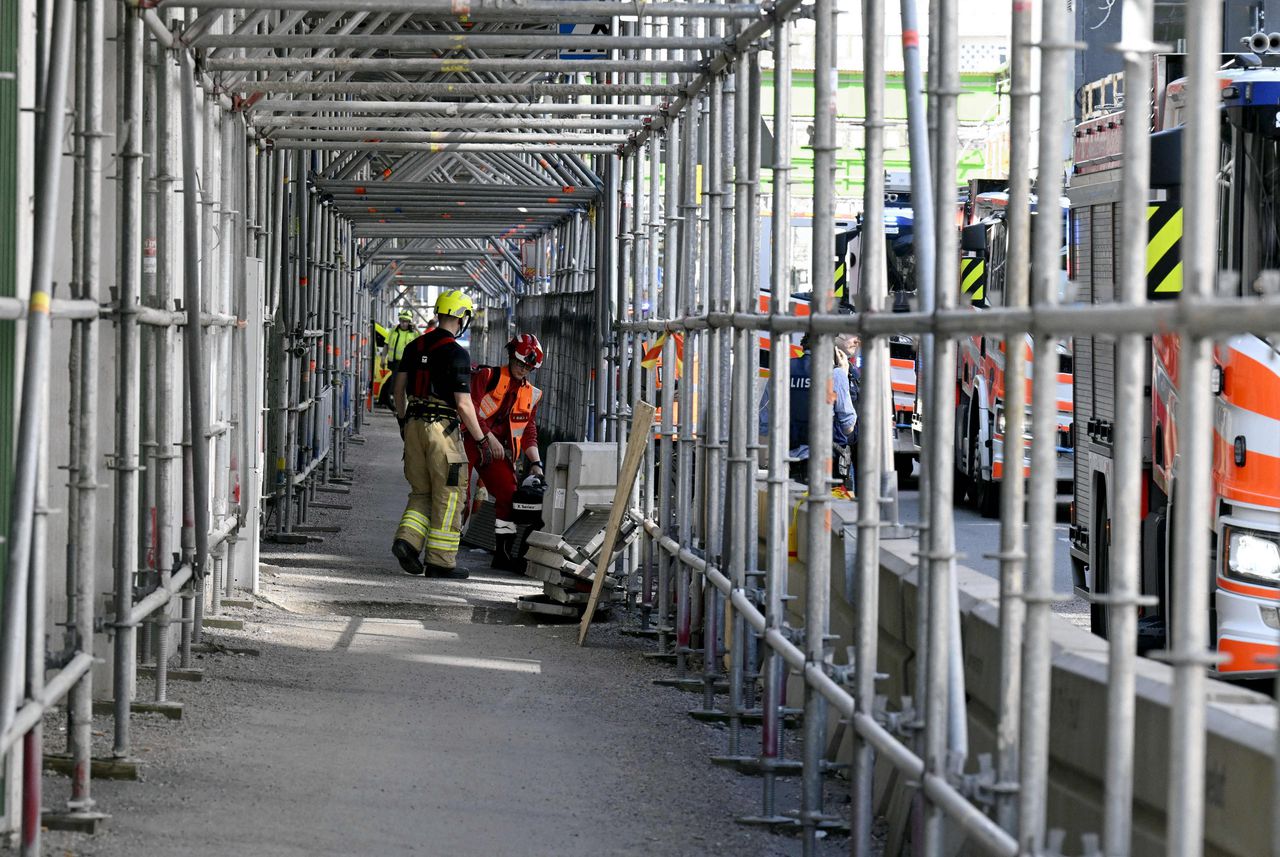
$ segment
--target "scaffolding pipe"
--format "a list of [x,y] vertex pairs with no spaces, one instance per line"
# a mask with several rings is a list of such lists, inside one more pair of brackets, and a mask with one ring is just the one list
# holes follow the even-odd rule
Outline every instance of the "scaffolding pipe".
[[[885,382],[888,376],[887,343],[877,336],[862,343],[862,393],[858,402],[859,437],[856,449],[857,536],[855,558],[856,616],[854,626],[854,693],[857,714],[867,719],[875,717],[879,624],[880,494],[885,445],[892,442],[888,433],[891,402],[883,397],[890,394]],[[885,10],[880,2],[866,0],[862,3],[863,25],[863,66],[865,70],[865,158],[863,200],[864,224],[883,224],[884,202],[884,166]],[[874,746],[854,729],[850,833],[851,849],[854,854],[870,854],[872,847],[874,773],[876,759]],[[857,295],[859,313],[870,314],[883,311],[886,277],[886,244],[879,232],[874,230],[863,244]]]
[[[830,650],[827,637],[830,613],[831,533],[830,505],[833,432],[832,402],[833,341],[830,334],[810,331],[809,458],[807,464],[808,508],[806,537],[807,559],[804,649],[807,667],[823,673],[830,666]],[[814,104],[812,261],[813,311],[828,314],[834,309],[833,253],[836,132],[836,66],[837,20],[834,0],[815,0]],[[804,733],[801,823],[803,832],[803,850],[806,856],[816,853],[819,827],[825,817],[822,784],[822,766],[826,741],[827,699],[811,685],[806,683],[804,706]]]
[[[188,315],[187,334],[184,338],[187,390],[185,401],[188,418],[193,504],[191,509],[194,535],[193,576],[198,582],[204,574],[209,542],[208,474],[208,445],[203,441],[207,427],[204,396],[205,384],[204,350],[199,317],[202,300],[200,253],[203,247],[199,230],[197,165],[196,160],[196,90],[193,61],[189,55],[180,55],[181,72],[181,98],[183,191],[184,257],[184,301]],[[218,109],[215,104],[208,104],[208,110]]]
[[[3,624],[6,644],[0,676],[0,732],[7,732],[13,724],[24,683],[26,614],[28,607],[30,566],[38,481],[37,450],[41,431],[40,418],[46,409],[51,334],[49,313],[60,179],[61,144],[67,114],[62,109],[45,110],[40,125],[39,167],[36,172],[36,209],[31,280],[22,391],[11,498],[7,572],[4,585]],[[65,102],[72,53],[71,40],[74,18],[71,0],[58,0],[53,10],[49,71],[41,103],[61,105]]]
[[947,778],[927,775],[923,761],[876,721],[857,712],[855,699],[828,674],[831,666],[813,662],[805,651],[790,640],[786,629],[770,629],[766,618],[755,606],[747,592],[734,588],[728,577],[713,564],[687,550],[682,550],[676,540],[666,535],[657,522],[631,509],[630,516],[654,541],[661,550],[679,555],[681,561],[690,565],[739,610],[750,627],[763,633],[765,643],[802,677],[807,688],[819,694],[843,716],[849,719],[854,729],[871,743],[877,752],[912,781],[922,782],[924,795],[957,823],[986,853],[995,857],[1016,857],[1020,854],[1016,841],[950,783]]
[[[1105,572],[1108,650],[1107,718],[1103,836],[1105,853],[1114,857],[1128,857],[1132,845],[1138,610],[1141,599],[1141,519],[1143,467],[1143,439],[1139,431],[1118,431],[1113,441],[1114,464],[1110,562],[1108,569],[1094,569],[1095,583],[1100,572]],[[1125,104],[1120,222],[1121,235],[1143,236],[1147,229],[1151,152],[1150,136],[1151,106],[1149,99],[1135,98]],[[1115,412],[1117,426],[1133,427],[1143,425],[1145,375],[1150,346],[1141,334],[1124,334],[1116,341]],[[1151,0],[1125,0],[1123,15],[1125,86],[1140,94],[1152,87],[1153,9]],[[1117,302],[1140,306],[1146,302],[1147,249],[1143,241],[1129,240],[1116,248],[1118,259]]]
[[114,574],[116,623],[113,674],[113,702],[115,725],[113,754],[120,759],[130,755],[130,704],[134,694],[136,634],[128,624],[135,576],[140,569],[138,545],[134,536],[139,524],[140,422],[140,330],[136,314],[140,296],[142,253],[143,83],[143,29],[136,9],[124,13],[120,51],[123,80],[119,128],[121,169],[120,192],[120,281],[118,303],[116,381],[117,385],[115,522]]
[[[754,3],[717,4],[697,2],[652,2],[640,7],[623,0],[524,0],[516,7],[503,0],[466,0],[465,13],[471,20],[540,23],[558,19],[588,22],[606,22],[614,16],[638,16],[648,18],[759,18],[766,8]],[[459,14],[459,5],[452,0],[259,0],[254,5],[257,10],[292,10],[316,12],[402,12],[435,17],[452,18]],[[186,9],[239,9],[244,4],[235,0],[161,0],[159,8],[180,7]]]
[[[80,229],[75,237],[81,256],[80,295],[84,303],[94,307],[94,313],[80,324],[77,386],[73,395],[78,403],[78,420],[73,427],[76,448],[74,537],[74,567],[70,569],[68,594],[69,648],[93,653],[97,558],[97,515],[99,386],[97,382],[99,335],[96,311],[101,283],[101,222],[102,218],[104,11],[101,3],[84,3],[83,102],[84,153]],[[93,672],[87,670],[72,688],[68,705],[67,748],[72,760],[71,793],[66,806],[70,812],[86,812],[92,809],[91,776]]]
[[[1210,637],[1210,588],[1204,584],[1204,560],[1211,555],[1208,527],[1192,523],[1202,519],[1206,498],[1214,497],[1212,479],[1214,431],[1210,377],[1213,343],[1209,337],[1185,332],[1179,338],[1179,391],[1176,412],[1179,450],[1188,450],[1180,461],[1171,521],[1182,524],[1170,527],[1172,607],[1169,659],[1173,667],[1173,679],[1166,839],[1172,857],[1194,857],[1204,849],[1206,722],[1206,667],[1214,661],[1205,646]],[[1220,130],[1220,89],[1218,71],[1222,41],[1223,7],[1213,2],[1188,5],[1187,112],[1182,178],[1185,229],[1183,241],[1184,283],[1178,303],[1187,307],[1211,297],[1219,270],[1217,249]]]
[[[776,333],[770,341],[767,511],[765,601],[766,633],[782,631],[789,569],[787,524],[790,501],[789,450],[791,336]],[[772,169],[771,268],[772,294],[770,316],[790,315],[791,201],[791,134],[776,132]],[[766,647],[763,671],[765,696],[762,702],[761,765],[763,770],[761,819],[765,822],[782,819],[777,809],[777,764],[782,754],[782,709],[787,672],[785,663],[774,648]],[[790,80],[792,67],[791,48],[793,24],[783,19],[773,27],[775,79]],[[789,129],[791,124],[791,89],[787,86],[773,87],[773,110],[776,129]]]

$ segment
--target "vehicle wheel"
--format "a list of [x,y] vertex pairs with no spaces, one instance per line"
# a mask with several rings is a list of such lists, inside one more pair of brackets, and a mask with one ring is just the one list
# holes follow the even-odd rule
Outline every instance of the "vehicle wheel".
[[[1092,594],[1099,595],[1107,594],[1109,587],[1109,553],[1110,547],[1106,520],[1101,520],[1093,536],[1095,540],[1095,561],[1093,571],[1093,583]],[[1108,637],[1108,605],[1090,602],[1090,626],[1092,633],[1104,639]]]
[[1000,484],[984,479],[979,471],[974,480],[976,497],[975,503],[981,515],[985,518],[998,518],[1000,513]]

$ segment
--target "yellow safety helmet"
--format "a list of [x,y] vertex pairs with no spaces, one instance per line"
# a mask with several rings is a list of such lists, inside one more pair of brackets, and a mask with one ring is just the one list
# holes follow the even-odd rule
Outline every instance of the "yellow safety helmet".
[[407,309],[401,309],[398,315],[398,319],[404,321],[413,321],[413,315],[411,311]]
[[474,314],[474,306],[472,301],[463,291],[454,289],[442,292],[436,301],[435,310],[438,315],[447,315],[469,320]]

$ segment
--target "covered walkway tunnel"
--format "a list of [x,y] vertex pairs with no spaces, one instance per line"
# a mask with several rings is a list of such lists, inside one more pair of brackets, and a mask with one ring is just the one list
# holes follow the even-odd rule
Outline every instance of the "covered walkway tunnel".
[[[1152,333],[1181,349],[1179,521],[1203,511],[1212,469],[1213,341],[1280,327],[1276,293],[1215,286],[1217,102],[1188,99],[1180,299],[1147,304],[1147,146],[1132,137],[1124,201],[1115,203],[1115,302],[1103,305],[1063,288],[1061,223],[1030,215],[1032,173],[1040,200],[1065,193],[1061,128],[1072,120],[1072,20],[1065,4],[994,4],[1009,19],[1007,257],[988,259],[987,302],[961,276],[957,168],[961,0],[727,2],[590,0],[147,0],[17,0],[0,7],[0,526],[4,526],[0,683],[0,823],[22,853],[271,854],[315,853],[1030,854],[1105,854],[1261,854],[1272,848],[1275,708],[1264,695],[1211,681],[1210,528],[1189,526],[1171,555],[1165,665],[1138,658],[1139,618],[1151,616],[1136,562],[1152,450],[1117,439],[1106,591],[1066,555],[1081,523],[1058,515],[1061,465],[1073,442],[1052,384],[1073,341],[1116,341],[1118,426],[1139,413]],[[405,578],[390,551],[405,490],[381,344],[402,308],[424,329],[442,290],[464,290],[477,308],[463,341],[474,364],[502,365],[514,334],[535,333],[546,350],[537,427],[551,482],[524,576],[488,568],[494,521],[474,492],[458,582]],[[1002,481],[956,439],[968,346],[1002,338],[1028,342],[1001,354],[999,442],[1030,475]],[[885,186],[886,49],[906,100],[913,244],[879,237],[909,192]],[[1189,3],[1188,88],[1217,93],[1221,8]],[[858,426],[847,478],[833,475],[833,405],[854,335]],[[1150,88],[1151,20],[1138,12],[1124,47],[1131,87]],[[858,120],[837,132],[848,66],[860,70]],[[795,401],[808,410],[803,444],[787,434]],[[837,155],[858,149],[861,174],[837,176]],[[796,398],[792,370],[804,354],[806,396]]]

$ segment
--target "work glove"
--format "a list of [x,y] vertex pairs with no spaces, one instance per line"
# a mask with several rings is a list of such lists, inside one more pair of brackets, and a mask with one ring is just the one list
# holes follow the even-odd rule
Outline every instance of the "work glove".
[[521,488],[538,488],[544,486],[544,481],[541,475],[536,473],[532,473],[525,477],[521,484]]
[[476,465],[477,468],[484,468],[493,462],[493,457],[486,443],[482,442],[477,444],[478,458]]

